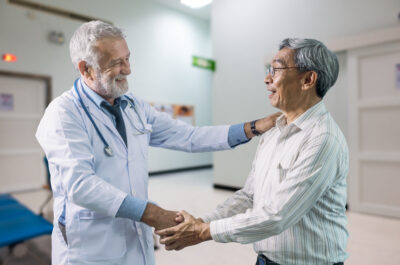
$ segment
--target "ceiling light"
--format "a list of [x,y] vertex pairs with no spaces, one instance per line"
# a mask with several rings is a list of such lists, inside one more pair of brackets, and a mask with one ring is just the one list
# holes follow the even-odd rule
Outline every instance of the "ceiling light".
[[200,8],[205,6],[211,3],[213,1],[211,0],[181,0],[181,4],[188,6],[192,8]]

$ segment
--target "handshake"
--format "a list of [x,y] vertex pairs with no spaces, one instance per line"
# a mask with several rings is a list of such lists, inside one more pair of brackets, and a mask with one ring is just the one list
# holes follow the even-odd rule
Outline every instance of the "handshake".
[[155,233],[160,236],[160,243],[165,245],[166,250],[180,250],[188,246],[195,245],[207,240],[211,240],[210,228],[208,223],[204,223],[202,219],[198,218],[197,219],[185,211],[177,212],[165,210],[149,202],[142,217],[141,221],[153,227],[156,229]]

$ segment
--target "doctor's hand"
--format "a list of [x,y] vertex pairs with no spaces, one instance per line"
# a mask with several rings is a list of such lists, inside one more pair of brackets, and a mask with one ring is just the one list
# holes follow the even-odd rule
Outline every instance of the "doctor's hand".
[[[275,123],[277,118],[283,114],[281,112],[277,112],[273,114],[263,118],[257,120],[255,124],[255,129],[261,134],[262,134],[274,127],[275,127]],[[246,122],[244,127],[247,138],[249,138],[249,139],[255,136],[252,132],[251,130],[251,126],[250,122]]]
[[165,250],[180,250],[188,246],[195,245],[208,240],[212,239],[210,232],[209,224],[205,223],[200,219],[196,219],[191,215],[184,211],[183,211],[178,214],[183,217],[184,221],[180,224],[173,227],[168,228],[161,230],[157,230],[154,232],[160,236],[160,243],[165,245]]
[[141,222],[143,222],[150,226],[154,227],[157,231],[158,230],[166,228],[177,225],[183,221],[183,217],[178,214],[178,212],[173,211],[169,211],[162,208],[151,203],[148,203],[144,212],[141,219]]

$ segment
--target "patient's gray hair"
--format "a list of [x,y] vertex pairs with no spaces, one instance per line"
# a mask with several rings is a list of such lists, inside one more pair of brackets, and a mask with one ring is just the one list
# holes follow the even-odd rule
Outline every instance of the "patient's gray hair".
[[314,71],[318,74],[316,88],[317,95],[322,99],[329,89],[329,88],[333,86],[337,79],[339,70],[339,66],[337,56],[331,51],[320,41],[312,39],[286,38],[280,44],[279,49],[287,48],[295,50],[294,62],[296,66],[300,68],[299,71]]
[[106,38],[118,38],[125,39],[125,35],[123,34],[122,30],[114,26],[104,22],[100,21],[92,21],[83,24],[76,30],[71,38],[70,43],[70,56],[74,66],[78,71],[78,62],[84,60],[90,66],[96,69],[99,69],[98,60],[99,62],[99,53],[96,48],[95,45],[97,41]]

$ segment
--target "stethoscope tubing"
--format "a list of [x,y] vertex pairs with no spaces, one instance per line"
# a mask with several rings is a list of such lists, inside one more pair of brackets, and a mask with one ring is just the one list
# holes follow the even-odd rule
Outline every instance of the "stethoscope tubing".
[[[98,135],[101,139],[104,145],[104,151],[107,156],[112,156],[113,154],[112,150],[108,143],[103,136],[88,110],[83,101],[79,91],[77,87],[77,83],[81,79],[79,78],[75,80],[74,84],[74,88],[77,94],[78,98],[79,101],[83,109],[94,127]],[[134,124],[128,114],[127,116],[132,125],[139,133],[143,134],[147,132],[151,132],[151,129],[147,129],[141,117],[140,116],[132,99],[127,96],[124,96],[128,99],[131,109],[132,107],[137,114],[137,115],[143,127],[143,130],[139,130]]]
[[105,151],[106,154],[109,155],[107,151],[106,152],[106,148],[110,150],[112,150],[111,149],[108,143],[105,139],[104,137],[97,126],[89,112],[85,105],[77,88],[77,83],[79,79],[79,78],[75,80],[74,84],[74,88],[77,94],[81,105],[88,117],[95,129],[97,133],[101,139],[104,145]]

